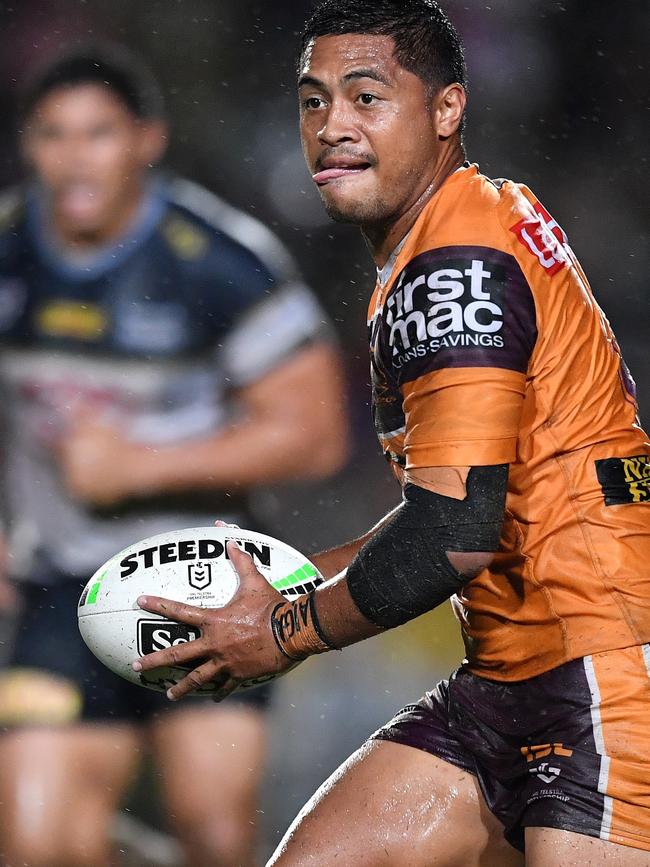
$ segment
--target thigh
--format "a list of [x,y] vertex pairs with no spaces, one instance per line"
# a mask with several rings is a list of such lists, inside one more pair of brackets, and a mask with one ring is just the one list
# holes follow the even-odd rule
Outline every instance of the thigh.
[[587,837],[571,832],[547,828],[538,828],[528,827],[525,832],[526,842],[526,867],[586,867],[640,867],[650,867],[650,852],[641,850],[591,837]]
[[231,822],[248,826],[254,817],[258,790],[264,761],[266,721],[265,714],[254,708],[235,703],[218,705],[197,700],[201,706],[193,708],[188,701],[188,708],[179,708],[159,716],[151,725],[151,745],[161,777],[165,804],[180,831],[188,827],[223,825]]
[[403,744],[374,740],[367,743],[334,773],[302,810],[269,863],[268,867],[330,867],[333,863],[353,864],[357,867],[513,867],[523,864],[522,856],[505,842],[502,826],[487,809],[475,778],[465,771],[428,753]]
[[[76,724],[62,727],[32,727],[10,731],[0,736],[0,833],[3,839],[3,850],[12,852],[26,863],[40,863],[37,855],[44,847],[60,847],[66,852],[70,846],[89,849],[102,848],[106,840],[109,821],[130,779],[137,762],[139,739],[127,726]],[[101,837],[101,845],[94,846]]]

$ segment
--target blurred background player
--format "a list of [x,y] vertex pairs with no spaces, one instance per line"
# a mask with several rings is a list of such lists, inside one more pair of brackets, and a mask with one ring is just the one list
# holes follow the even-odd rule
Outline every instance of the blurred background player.
[[210,523],[215,513],[245,526],[257,526],[248,497],[249,488],[282,480],[321,478],[339,468],[344,455],[344,417],[338,359],[323,312],[295,272],[285,251],[265,227],[186,180],[150,172],[165,150],[166,132],[160,91],[148,71],[121,48],[102,46],[59,56],[32,82],[23,107],[23,152],[34,173],[33,182],[3,195],[0,222],[0,360],[6,439],[4,483],[10,578],[22,580],[19,618],[10,664],[0,683],[0,829],[3,864],[100,866],[109,863],[108,825],[137,765],[145,734],[160,771],[164,803],[192,866],[253,864],[256,795],[262,766],[267,689],[253,690],[219,707],[208,701],[171,709],[163,696],[121,682],[93,659],[78,636],[75,609],[81,586],[102,561],[132,541],[169,529]]

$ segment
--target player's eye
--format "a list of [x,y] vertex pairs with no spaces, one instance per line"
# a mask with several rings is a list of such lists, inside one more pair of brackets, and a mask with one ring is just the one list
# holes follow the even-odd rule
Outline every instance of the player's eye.
[[315,96],[312,96],[305,99],[303,103],[303,107],[309,110],[316,110],[322,108],[325,102],[319,97]]
[[63,138],[62,130],[58,127],[54,126],[42,126],[37,128],[36,134],[41,141],[52,141]]
[[358,98],[360,102],[364,105],[371,105],[377,101],[377,97],[372,94],[368,93],[361,93]]
[[114,133],[113,127],[109,124],[102,124],[94,127],[91,131],[90,137],[96,140],[111,137]]

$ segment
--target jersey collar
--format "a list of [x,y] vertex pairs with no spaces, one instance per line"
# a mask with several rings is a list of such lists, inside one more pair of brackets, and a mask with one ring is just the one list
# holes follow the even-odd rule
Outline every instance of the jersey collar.
[[96,280],[117,267],[152,235],[160,221],[167,205],[163,192],[163,185],[161,179],[152,179],[148,185],[137,212],[126,232],[113,243],[100,247],[92,254],[81,259],[69,256],[56,242],[48,225],[46,193],[40,185],[35,184],[28,189],[26,199],[28,231],[40,256],[50,268],[66,279],[76,281]]

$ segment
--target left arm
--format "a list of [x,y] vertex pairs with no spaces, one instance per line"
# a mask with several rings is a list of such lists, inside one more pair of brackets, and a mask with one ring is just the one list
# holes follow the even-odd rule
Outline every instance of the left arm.
[[82,416],[66,438],[61,455],[63,470],[69,488],[74,495],[92,504],[107,505],[127,498],[184,490],[248,487],[284,480],[315,479],[326,476],[340,467],[346,455],[346,416],[340,362],[335,347],[324,341],[306,347],[256,381],[238,391],[239,419],[225,429],[205,438],[156,447],[130,442],[118,429]]

